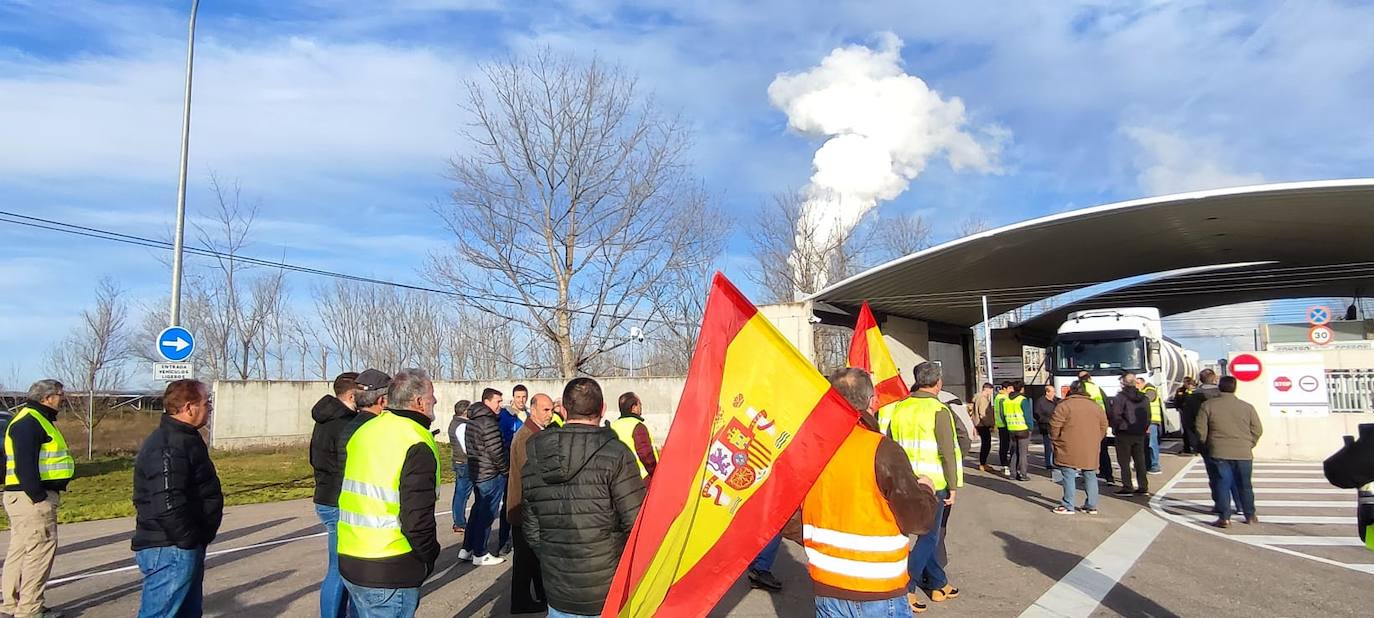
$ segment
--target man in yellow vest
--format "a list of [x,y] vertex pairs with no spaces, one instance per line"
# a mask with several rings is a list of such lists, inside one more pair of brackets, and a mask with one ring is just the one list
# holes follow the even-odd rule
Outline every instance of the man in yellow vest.
[[784,530],[785,537],[804,546],[813,583],[817,616],[911,616],[912,608],[906,598],[908,591],[908,535],[924,534],[938,523],[938,502],[929,479],[919,479],[913,472],[906,453],[897,443],[879,433],[875,413],[877,401],[870,375],[861,369],[847,368],[831,376],[831,384],[859,413],[859,419],[805,497],[799,515]]
[[1157,388],[1141,377],[1136,377],[1137,388],[1146,396],[1150,403],[1150,427],[1147,445],[1148,474],[1157,475],[1162,473],[1160,458],[1160,444],[1163,428],[1163,400]]
[[1028,481],[1028,465],[1030,434],[1026,411],[1026,398],[1023,394],[1024,384],[1018,380],[1011,383],[1011,390],[1008,397],[1004,402],[1003,418],[1010,443],[1009,451],[1011,464],[1008,468],[1016,481]]
[[957,489],[963,485],[962,455],[958,443],[952,411],[937,398],[942,386],[941,368],[933,363],[925,362],[914,367],[914,392],[893,409],[888,435],[905,450],[916,475],[930,478],[940,502],[937,506],[936,522],[928,533],[920,537],[909,555],[908,570],[910,578],[908,599],[915,612],[925,611],[925,606],[915,594],[917,588],[924,589],[932,601],[941,602],[958,597],[958,589],[950,585],[946,574],[936,558],[936,550],[943,530],[940,522],[944,509],[954,506]]
[[421,585],[432,572],[440,550],[434,512],[439,481],[439,453],[429,426],[433,420],[436,401],[431,379],[420,369],[403,369],[393,377],[387,393],[388,409],[357,429],[347,443],[342,489],[339,499],[338,548],[340,572],[345,581],[351,604],[363,618],[384,618],[413,616],[418,606]]
[[3,568],[3,601],[0,605],[0,613],[18,616],[45,616],[54,614],[44,606],[45,589],[55,557],[57,542],[57,512],[60,502],[60,494],[74,475],[75,464],[63,435],[53,424],[65,397],[64,385],[57,380],[45,379],[34,383],[30,388],[26,402],[13,417],[4,433],[5,475],[3,503],[10,522],[9,546]]
[[994,401],[994,407],[995,425],[998,432],[999,454],[999,462],[1004,476],[1010,476],[1010,450],[1012,446],[1012,439],[1006,425],[1005,416],[1006,406],[1014,391],[1012,381],[1003,381],[999,386],[999,392]]
[[611,423],[611,427],[620,441],[626,445],[636,456],[639,466],[640,475],[647,485],[651,479],[657,466],[658,450],[642,417],[642,400],[633,392],[626,392],[619,397],[618,404],[620,417]]

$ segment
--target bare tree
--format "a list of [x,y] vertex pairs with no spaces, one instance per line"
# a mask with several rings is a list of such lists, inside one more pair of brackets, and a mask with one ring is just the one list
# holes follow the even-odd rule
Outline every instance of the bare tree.
[[975,212],[969,212],[956,226],[955,231],[958,238],[967,237],[988,230],[991,226],[982,214]]
[[474,119],[465,133],[473,148],[451,160],[451,176],[456,185],[449,203],[436,209],[456,239],[454,252],[431,260],[430,278],[464,295],[465,304],[489,315],[516,322],[547,343],[553,355],[548,368],[570,378],[597,357],[625,344],[624,333],[632,326],[649,329],[647,318],[659,304],[661,285],[672,273],[713,260],[723,219],[683,158],[691,137],[686,124],[659,111],[651,99],[640,96],[634,76],[596,60],[584,63],[561,58],[547,49],[527,59],[514,59],[482,67],[480,80],[468,81],[466,108]]
[[892,260],[921,251],[932,246],[931,240],[933,232],[932,227],[919,212],[910,214],[879,218],[874,236],[882,260]]
[[109,408],[103,408],[100,416],[96,416],[94,403],[97,392],[120,387],[127,377],[124,364],[130,357],[130,347],[126,327],[128,308],[123,299],[124,291],[109,277],[102,277],[97,285],[94,306],[83,311],[79,323],[66,339],[49,351],[48,366],[51,373],[58,376],[71,390],[86,391],[86,412],[84,416],[74,415],[82,422],[87,434],[87,460],[91,458],[93,450],[93,430],[109,412]]
[[758,212],[748,233],[753,248],[754,268],[748,276],[767,291],[767,302],[789,302],[817,292],[826,284],[855,274],[867,266],[868,259],[866,255],[873,228],[862,223],[846,234],[834,236],[834,240],[829,246],[820,246],[804,240],[831,236],[819,234],[818,223],[814,218],[804,216],[805,199],[800,192],[790,191],[774,195]]

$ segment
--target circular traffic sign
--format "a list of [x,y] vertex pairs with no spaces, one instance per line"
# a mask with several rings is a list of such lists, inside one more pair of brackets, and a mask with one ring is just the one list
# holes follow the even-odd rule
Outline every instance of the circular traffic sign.
[[1325,306],[1313,306],[1308,309],[1306,316],[1309,323],[1313,325],[1322,325],[1326,324],[1331,320],[1332,316],[1331,310]]
[[195,340],[189,330],[181,327],[169,327],[160,332],[154,344],[157,351],[166,361],[179,362],[187,360],[195,350]]
[[1317,378],[1311,375],[1304,375],[1299,380],[1298,384],[1301,389],[1306,392],[1315,392],[1319,386]]
[[1263,366],[1259,358],[1252,354],[1244,353],[1235,357],[1229,365],[1229,370],[1231,374],[1239,380],[1248,382],[1257,379],[1262,373]]
[[1287,392],[1292,388],[1293,384],[1290,378],[1283,376],[1279,376],[1273,382],[1273,387],[1280,392]]
[[1334,333],[1330,327],[1318,324],[1310,327],[1308,338],[1312,343],[1320,345],[1325,345],[1331,342],[1334,338]]

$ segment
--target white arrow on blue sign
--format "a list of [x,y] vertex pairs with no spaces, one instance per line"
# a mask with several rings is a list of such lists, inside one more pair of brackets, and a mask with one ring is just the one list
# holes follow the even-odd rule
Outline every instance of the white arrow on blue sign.
[[170,327],[161,331],[156,342],[157,350],[162,357],[172,362],[179,362],[184,361],[190,357],[194,351],[195,345],[193,336],[187,329],[180,327]]

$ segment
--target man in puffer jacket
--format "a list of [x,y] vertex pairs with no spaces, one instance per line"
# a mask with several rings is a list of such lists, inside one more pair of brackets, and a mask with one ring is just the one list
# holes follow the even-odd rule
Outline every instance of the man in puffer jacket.
[[[464,441],[467,460],[468,476],[472,480],[474,503],[464,536],[463,546],[458,555],[460,560],[471,560],[474,565],[485,566],[503,563],[504,559],[489,553],[487,547],[492,524],[497,521],[507,483],[509,456],[502,437],[497,414],[501,407],[502,394],[494,389],[488,388],[483,391],[481,401],[469,409]],[[509,539],[500,539],[499,548]]]
[[622,552],[646,492],[634,454],[610,430],[600,426],[605,407],[600,384],[589,378],[576,378],[566,385],[562,400],[567,416],[566,426],[543,430],[527,441],[527,460],[522,470],[523,533],[540,562],[550,616],[599,616]]

